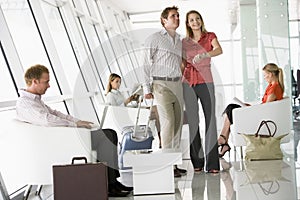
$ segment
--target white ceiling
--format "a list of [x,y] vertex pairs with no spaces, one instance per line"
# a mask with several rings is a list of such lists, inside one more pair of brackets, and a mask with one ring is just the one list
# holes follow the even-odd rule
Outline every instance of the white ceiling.
[[[153,21],[153,23],[148,23],[143,25],[152,28],[159,28],[160,26],[159,20],[161,11],[166,7],[175,5],[179,8],[179,12],[181,17],[181,25],[178,30],[178,33],[185,34],[184,26],[185,14],[190,10],[196,10],[200,12],[205,21],[206,27],[209,31],[214,31],[217,35],[224,34],[229,34],[231,27],[230,25],[233,20],[236,21],[236,19],[232,19],[232,14],[236,12],[237,6],[237,0],[111,0],[109,1],[129,14],[153,12],[152,14],[148,14],[148,19],[142,19],[148,21]],[[135,16],[134,20],[139,21]],[[132,19],[134,16],[132,14]],[[237,15],[233,15],[234,17]]]
[[[219,36],[226,35],[225,38],[229,35],[232,30],[233,30],[234,24],[238,22],[238,18],[239,6],[240,2],[247,4],[256,1],[254,0],[109,0],[109,1],[128,13],[131,14],[147,12],[154,12],[147,15],[148,19],[141,19],[145,21],[149,21],[149,23],[143,25],[145,26],[143,27],[156,28],[160,27],[159,19],[161,11],[166,7],[175,5],[179,7],[179,11],[181,18],[181,25],[178,30],[178,33],[185,34],[184,27],[185,14],[190,10],[195,10],[199,11],[204,19],[205,24],[207,29],[214,32]],[[290,11],[289,15],[289,19],[295,20],[299,20],[300,16],[300,0],[288,0],[289,7]],[[138,17],[140,18],[141,16],[136,15],[134,19],[135,21],[139,21]],[[134,16],[132,14],[132,19]],[[270,2],[273,0],[269,0]]]

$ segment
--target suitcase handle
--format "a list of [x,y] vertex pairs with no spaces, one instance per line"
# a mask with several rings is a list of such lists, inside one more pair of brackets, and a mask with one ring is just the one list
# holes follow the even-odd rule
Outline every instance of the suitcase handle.
[[86,164],[87,162],[87,158],[85,157],[73,157],[72,159],[72,163],[70,164],[74,164],[74,161],[77,160],[84,160]]
[[146,140],[149,136],[148,133],[148,129],[150,122],[151,114],[154,101],[152,98],[149,111],[149,115],[144,134],[145,135],[141,138],[137,138],[135,134],[137,130],[138,123],[141,106],[141,103],[143,98],[141,95],[140,98],[139,103],[137,116],[136,123],[134,127],[133,134],[131,135],[131,139],[132,139],[137,142]]

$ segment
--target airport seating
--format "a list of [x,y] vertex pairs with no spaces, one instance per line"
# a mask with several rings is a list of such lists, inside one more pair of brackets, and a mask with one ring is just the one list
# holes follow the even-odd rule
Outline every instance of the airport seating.
[[74,156],[86,156],[90,162],[92,160],[92,156],[90,136],[90,131],[82,128],[58,127],[48,127],[38,126],[23,122],[14,119],[14,111],[6,112],[6,118],[1,121],[0,138],[0,155],[1,161],[0,170],[9,192],[12,192],[26,185],[43,185],[52,184],[52,165],[69,164]]
[[[259,125],[262,120],[271,120],[275,122],[277,126],[277,131],[275,136],[283,135],[288,133],[289,135],[285,137],[280,141],[283,143],[287,143],[290,139],[290,135],[292,127],[291,116],[291,102],[290,98],[286,97],[284,99],[277,101],[261,104],[238,108],[233,110],[233,123],[230,128],[231,130],[231,137],[234,147],[241,147],[246,145],[244,138],[238,133],[253,134],[257,131]],[[266,133],[266,129],[262,128],[262,133]]]
[[[32,185],[50,185],[53,183],[52,170],[52,165],[57,165],[70,164],[73,157],[78,156],[86,156],[89,162],[95,161],[96,153],[91,150],[91,141],[90,130],[82,128],[62,127],[47,127],[34,125],[16,120],[15,117],[15,109],[1,112],[2,119],[0,133],[0,156],[1,160],[0,171],[2,175],[9,194],[27,185],[30,191]],[[117,131],[119,138],[122,137],[121,132],[123,126],[134,125],[138,108],[111,106],[107,106],[107,112],[103,124],[103,128],[111,128]],[[142,108],[140,116],[139,124],[144,124],[147,122],[150,110]],[[100,118],[106,105],[100,105],[98,109]],[[156,137],[155,125],[154,122],[149,123]],[[158,141],[155,141],[156,145],[158,148]]]
[[[45,185],[52,184],[52,165],[68,164],[71,163],[72,157],[79,156],[83,156],[87,157],[88,161],[94,161],[96,154],[91,151],[91,141],[90,130],[82,128],[62,127],[47,127],[34,125],[16,120],[15,117],[15,109],[1,112],[1,116],[5,116],[1,122],[0,137],[0,155],[1,161],[0,170],[9,192],[13,192],[27,185]],[[111,128],[117,130],[119,137],[122,127],[134,124],[137,111],[137,108],[108,106],[107,115],[104,122],[103,128]],[[147,120],[149,109],[142,109],[140,119],[141,123]],[[104,109],[103,104],[101,109]]]

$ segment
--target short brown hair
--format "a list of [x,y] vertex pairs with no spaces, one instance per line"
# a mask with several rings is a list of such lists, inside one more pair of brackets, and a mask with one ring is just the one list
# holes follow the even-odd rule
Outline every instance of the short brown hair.
[[37,64],[32,66],[27,69],[24,76],[26,84],[28,85],[26,86],[30,86],[32,84],[32,80],[35,79],[39,80],[41,77],[43,73],[48,73],[49,75],[49,70],[43,65]]
[[173,10],[174,10],[178,11],[178,7],[176,6],[171,6],[173,7],[168,7],[163,10],[161,14],[161,18],[159,19],[161,19],[161,23],[164,28],[164,24],[163,19],[167,19],[170,11]]

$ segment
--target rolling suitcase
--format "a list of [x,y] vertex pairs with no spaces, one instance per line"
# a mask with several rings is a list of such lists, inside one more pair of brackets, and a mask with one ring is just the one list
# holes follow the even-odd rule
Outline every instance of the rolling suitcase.
[[[57,165],[53,166],[53,178],[54,200],[107,200],[108,198],[107,168],[107,166],[103,163],[94,163],[96,164],[87,163],[87,159],[84,157],[76,157],[72,159],[72,165]],[[74,164],[74,160],[85,160],[85,164]]]
[[153,104],[153,100],[151,101],[151,105],[149,111],[149,118],[147,124],[148,125],[138,125],[139,115],[140,115],[141,103],[141,99],[138,107],[138,111],[135,125],[131,126],[127,126],[122,129],[122,135],[123,135],[122,139],[120,143],[119,154],[118,159],[119,157],[119,166],[120,170],[131,169],[130,167],[124,167],[123,162],[123,156],[126,150],[131,150],[152,149],[152,141],[154,138],[151,130],[149,126],[151,111],[152,106]]

